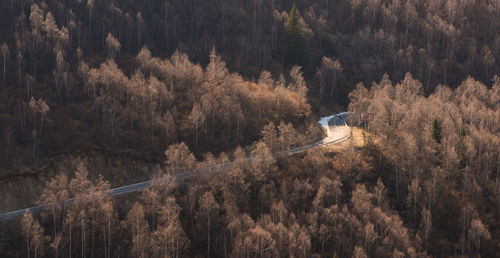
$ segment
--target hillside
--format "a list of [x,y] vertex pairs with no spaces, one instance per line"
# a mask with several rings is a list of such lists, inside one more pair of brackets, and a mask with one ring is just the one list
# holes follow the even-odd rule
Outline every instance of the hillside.
[[[394,257],[500,256],[500,177],[500,12],[500,1],[438,0],[250,0],[133,1],[129,0],[27,0],[0,2],[0,207],[1,213],[38,205],[47,207],[39,212],[0,222],[0,257]],[[350,111],[347,122],[353,130],[353,138],[338,145],[311,149],[291,156],[279,154],[320,141],[326,136],[317,119],[344,111]],[[152,179],[164,182],[141,191],[113,197],[106,194],[109,189]],[[213,173],[174,180],[176,174],[227,163],[236,164]]]

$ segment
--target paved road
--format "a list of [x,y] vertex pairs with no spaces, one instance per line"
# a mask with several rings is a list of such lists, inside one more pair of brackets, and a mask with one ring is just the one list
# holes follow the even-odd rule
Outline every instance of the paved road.
[[[325,129],[327,132],[327,137],[316,143],[300,147],[277,153],[273,153],[273,156],[278,157],[282,157],[291,155],[305,151],[312,148],[339,143],[351,137],[351,131],[346,121],[350,113],[345,112],[334,115],[321,118],[319,122]],[[160,179],[156,179],[114,188],[108,191],[111,196],[115,196],[142,190],[149,187],[154,184],[161,183]],[[200,169],[194,172],[182,173],[176,174],[169,180],[178,181],[190,176],[195,176],[203,174],[212,173],[226,169],[232,166],[234,162],[228,162],[210,167]],[[22,215],[28,210],[33,213],[42,209],[42,206],[37,206],[29,208],[0,214],[0,220],[11,219]],[[247,159],[247,163],[257,162],[266,157],[252,157]],[[70,199],[65,201],[66,204],[71,204],[75,199]]]

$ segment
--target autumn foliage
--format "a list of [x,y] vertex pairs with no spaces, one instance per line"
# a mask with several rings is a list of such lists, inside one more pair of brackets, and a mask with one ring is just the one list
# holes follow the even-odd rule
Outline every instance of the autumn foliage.
[[[499,257],[500,169],[500,57],[500,1],[444,0],[320,0],[191,0],[105,1],[4,0],[0,2],[0,211],[39,205],[44,208],[0,224],[0,256],[14,257],[457,257]],[[342,147],[311,149],[289,156],[286,151],[320,141],[324,134],[316,118],[347,110],[353,112],[347,122],[360,134],[362,145],[345,143]],[[111,188],[153,179],[151,186],[140,192],[111,197]]]

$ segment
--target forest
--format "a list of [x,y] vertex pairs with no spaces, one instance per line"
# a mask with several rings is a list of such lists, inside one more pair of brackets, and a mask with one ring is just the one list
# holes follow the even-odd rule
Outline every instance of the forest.
[[[0,6],[0,213],[41,205],[43,210],[0,222],[0,257],[441,257],[500,257],[500,32],[500,0],[405,0],[207,0],[165,1],[97,0],[4,0]],[[351,111],[347,124],[361,134],[362,144],[349,140],[338,148],[314,148],[292,155],[279,155],[284,151],[321,141],[326,135],[317,119],[343,111]],[[142,191],[112,197],[108,193],[109,189],[152,179],[153,185]],[[188,173],[231,162],[232,166],[178,180],[177,173]]]

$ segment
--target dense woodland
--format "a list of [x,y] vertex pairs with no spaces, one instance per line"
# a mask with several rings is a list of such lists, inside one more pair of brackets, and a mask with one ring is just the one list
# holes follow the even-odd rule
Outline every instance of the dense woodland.
[[[500,104],[500,0],[407,0],[258,0],[246,1],[212,0],[161,1],[103,0],[70,1],[38,0],[4,0],[0,4],[0,185],[20,184],[22,178],[33,177],[44,189],[22,202],[46,206],[45,210],[8,221],[0,221],[0,257],[413,257],[442,256],[491,257],[500,256]],[[139,179],[157,179],[156,184],[144,191],[111,198],[105,191],[120,184],[87,169],[95,164],[75,162],[73,172],[43,175],[49,161],[64,154],[77,152],[84,157],[96,149],[105,155],[118,154],[124,160],[140,157],[156,168]],[[316,117],[347,109],[355,113],[348,123],[363,130],[364,145],[333,150],[317,148],[293,156],[278,155],[282,151],[316,142],[324,136]],[[234,160],[233,166],[179,181],[174,180],[177,173],[194,171]],[[1,213],[22,207],[0,207]],[[72,204],[63,201],[74,197]]]
[[[223,137],[219,151],[235,146],[234,142],[245,145],[257,139],[259,129],[269,120],[278,123],[284,120],[304,129],[303,117],[309,112],[303,103],[290,108],[291,102],[308,103],[300,95],[305,83],[301,78],[303,71],[315,111],[324,104],[331,108],[347,106],[348,94],[359,81],[369,85],[386,73],[398,82],[408,71],[424,85],[424,94],[432,93],[438,84],[457,86],[470,75],[490,87],[493,76],[500,70],[497,61],[500,57],[500,3],[496,1],[331,1],[296,1],[296,8],[292,11],[292,1],[263,0],[243,1],[97,1],[3,1],[0,13],[0,49],[2,61],[1,116],[0,132],[5,143],[0,152],[3,168],[34,161],[40,156],[46,157],[76,148],[88,148],[93,145],[114,149],[147,147],[159,161],[159,151],[167,144],[181,140],[188,142],[197,155],[214,149],[205,138]],[[273,84],[274,97],[258,97],[270,93],[263,90],[260,95],[236,85],[243,81]],[[273,107],[264,107],[256,102],[270,100],[284,94],[288,99]],[[295,88],[299,96],[289,96],[275,85]],[[195,123],[194,134],[189,121],[198,115],[200,109],[202,122]],[[208,69],[216,69],[220,74],[211,79],[205,74]],[[218,83],[231,85],[215,93],[211,92]],[[146,144],[145,131],[149,131],[149,141],[159,144]],[[225,99],[209,103],[202,99]],[[242,96],[250,91],[254,97]],[[235,73],[240,73],[245,79],[239,79]],[[234,113],[223,114],[218,109]],[[227,63],[227,69],[221,67],[223,62]],[[259,117],[247,115],[258,113]],[[302,68],[293,70],[294,65]]]

